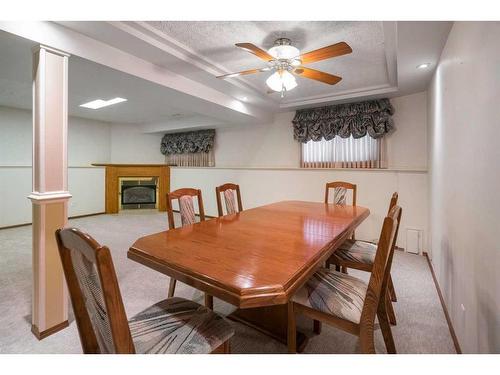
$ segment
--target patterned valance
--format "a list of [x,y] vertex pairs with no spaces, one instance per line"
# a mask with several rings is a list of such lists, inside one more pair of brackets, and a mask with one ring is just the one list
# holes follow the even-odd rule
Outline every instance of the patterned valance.
[[367,133],[373,138],[378,138],[382,137],[393,129],[393,121],[391,117],[395,111],[388,98],[368,101],[315,108],[310,109],[298,110],[292,122],[294,129],[294,138],[301,143],[306,143],[311,140],[316,141],[320,141],[321,139],[330,140],[338,135],[342,138],[347,138],[351,136],[358,138],[364,137]]
[[161,153],[165,155],[193,153],[207,153],[211,151],[214,145],[215,135],[215,129],[207,129],[209,130],[204,130],[184,132],[165,134],[161,142]]

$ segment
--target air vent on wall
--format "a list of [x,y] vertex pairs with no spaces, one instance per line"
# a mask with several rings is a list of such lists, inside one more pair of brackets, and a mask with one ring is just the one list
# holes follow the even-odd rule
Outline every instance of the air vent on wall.
[[406,228],[406,252],[412,253],[415,254],[420,254],[422,245],[423,231],[419,229],[410,228]]

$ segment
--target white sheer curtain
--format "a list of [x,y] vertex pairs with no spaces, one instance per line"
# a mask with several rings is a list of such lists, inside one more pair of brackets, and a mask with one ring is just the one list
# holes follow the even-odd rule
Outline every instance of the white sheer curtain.
[[215,166],[215,162],[214,153],[212,149],[211,151],[207,152],[192,153],[174,154],[170,154],[165,157],[166,164],[180,166],[205,167],[211,167]]
[[342,138],[338,136],[329,141],[323,140],[316,142],[312,141],[302,144],[301,161],[301,167],[306,168],[384,168],[385,143],[383,138],[374,139],[368,135],[364,137],[355,139],[352,136],[348,138]]

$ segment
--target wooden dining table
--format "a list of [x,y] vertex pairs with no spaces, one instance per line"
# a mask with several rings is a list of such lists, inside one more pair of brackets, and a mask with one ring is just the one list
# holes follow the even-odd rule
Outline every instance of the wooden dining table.
[[[342,206],[323,203],[300,201],[283,201],[242,211],[238,213],[215,218],[176,229],[164,231],[139,238],[129,249],[128,258],[238,307],[228,318],[248,325],[285,343],[287,332],[287,303],[293,295],[345,240],[349,238],[355,229],[369,214],[369,209],[358,206]],[[298,332],[298,346],[305,344],[305,334]]]

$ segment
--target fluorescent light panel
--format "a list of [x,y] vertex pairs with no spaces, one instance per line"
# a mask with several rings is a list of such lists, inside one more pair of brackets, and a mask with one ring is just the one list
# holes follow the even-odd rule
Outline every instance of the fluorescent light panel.
[[416,67],[419,69],[424,69],[428,68],[431,64],[432,63],[423,63],[419,65]]
[[82,107],[92,109],[98,109],[115,104],[127,101],[127,99],[117,97],[109,100],[105,100],[99,99],[86,103],[80,105],[80,107]]

